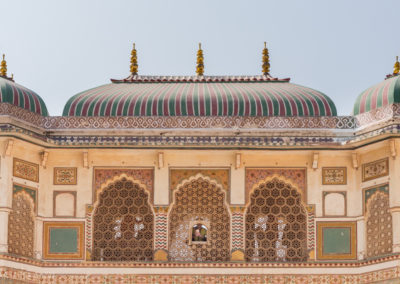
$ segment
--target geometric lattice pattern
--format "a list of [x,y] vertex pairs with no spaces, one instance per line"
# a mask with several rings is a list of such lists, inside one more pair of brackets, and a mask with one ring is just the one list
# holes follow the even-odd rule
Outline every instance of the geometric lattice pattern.
[[374,195],[370,197],[367,203],[366,210],[367,216],[366,220],[367,238],[367,258],[392,253],[392,218],[389,207],[389,194],[382,191],[376,191]]
[[[225,204],[225,192],[214,184],[206,179],[200,177],[185,184],[174,192],[174,203],[169,216],[169,256],[172,261],[190,261],[194,262],[207,261],[230,261],[230,216],[227,208]],[[195,221],[209,223],[209,228],[207,236],[208,241],[203,243],[195,243],[189,244],[189,234],[190,222]]]
[[260,184],[258,188],[254,189],[250,197],[250,203],[246,211],[245,228],[245,234],[246,244],[245,257],[247,261],[258,261],[265,262],[276,261],[299,262],[307,260],[307,216],[305,208],[301,205],[301,196],[297,190],[290,185],[283,182],[276,177],[268,182]]
[[34,213],[34,202],[31,196],[24,191],[19,191],[18,193],[14,194],[12,204],[12,210],[9,215],[8,232],[8,251],[9,253],[32,258],[34,257],[34,222],[35,218]]
[[149,261],[153,260],[153,240],[154,218],[153,213],[149,204],[149,193],[137,184],[123,177],[119,180],[107,186],[99,195],[98,206],[95,208],[93,216],[93,244],[92,259],[99,261]]

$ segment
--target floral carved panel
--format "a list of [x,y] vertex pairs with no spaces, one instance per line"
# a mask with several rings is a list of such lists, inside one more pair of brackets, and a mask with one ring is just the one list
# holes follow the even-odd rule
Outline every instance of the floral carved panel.
[[39,182],[39,165],[37,164],[26,161],[17,158],[13,158],[13,176],[21,178],[35,182]]
[[383,158],[385,159],[382,159],[365,164],[362,165],[362,180],[363,182],[378,178],[383,176],[387,176],[389,173],[389,167],[388,158]]

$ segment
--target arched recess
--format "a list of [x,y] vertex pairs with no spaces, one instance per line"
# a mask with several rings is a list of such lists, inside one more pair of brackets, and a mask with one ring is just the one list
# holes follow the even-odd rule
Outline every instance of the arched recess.
[[31,196],[27,193],[22,190],[13,195],[12,210],[9,215],[8,234],[8,251],[9,253],[32,258],[34,257],[34,240],[35,218],[35,202]]
[[[169,214],[169,259],[172,261],[190,261],[194,262],[211,261],[230,261],[230,216],[226,200],[226,193],[221,186],[209,178],[200,174],[198,174],[184,181],[177,187],[173,193],[173,202]],[[199,241],[191,236],[193,229],[201,227],[202,224],[207,230],[206,241]]]
[[153,236],[154,232],[154,214],[151,206],[149,202],[149,193],[145,190],[145,186],[125,175],[121,175],[106,183],[98,194],[93,214],[93,235],[92,260],[99,261],[153,261],[154,240]]
[[392,217],[390,212],[389,197],[388,193],[381,191],[376,191],[368,200],[366,206],[367,213],[366,220],[367,242],[367,254],[366,252],[368,258],[392,253]]
[[261,182],[254,186],[250,194],[250,200],[246,210],[245,221],[245,257],[246,261],[255,262],[269,262],[273,261],[294,262],[306,261],[308,256],[307,247],[307,212],[302,202],[301,194],[291,182],[279,176],[273,176]]

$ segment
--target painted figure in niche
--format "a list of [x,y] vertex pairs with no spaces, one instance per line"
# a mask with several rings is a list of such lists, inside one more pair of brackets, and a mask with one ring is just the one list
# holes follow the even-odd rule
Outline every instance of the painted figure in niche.
[[[267,227],[268,216],[259,216],[256,220],[254,227],[255,229],[260,228],[265,232],[265,231]],[[254,244],[255,252],[254,250],[254,254],[253,261],[256,262],[260,261],[259,254],[259,243],[257,237]]]
[[122,218],[117,218],[119,219],[116,219],[114,223],[115,223],[114,229],[115,233],[114,237],[115,239],[120,238],[121,238],[122,234],[121,230]]
[[198,223],[192,227],[192,241],[195,242],[207,242],[207,234],[208,230],[206,226],[200,223]]
[[142,222],[142,218],[138,216],[135,219],[137,223],[135,224],[134,225],[134,237],[137,238],[139,231],[143,230],[144,228],[144,224]]
[[283,238],[284,230],[286,226],[285,220],[283,218],[279,218],[278,221],[278,240],[276,241],[275,248],[276,246],[277,261],[286,261],[286,254],[287,246],[285,245],[283,245]]

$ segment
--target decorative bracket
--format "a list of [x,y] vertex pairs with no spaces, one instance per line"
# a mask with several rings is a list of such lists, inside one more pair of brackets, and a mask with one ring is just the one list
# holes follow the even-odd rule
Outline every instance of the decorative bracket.
[[358,169],[359,166],[358,161],[358,157],[357,153],[352,153],[352,160],[353,168]]
[[314,152],[313,155],[312,169],[313,168],[315,171],[318,168],[319,154],[318,152]]
[[41,165],[45,170],[46,168],[46,166],[48,158],[49,153],[48,151],[44,151],[40,153],[41,161]]
[[89,168],[88,153],[86,150],[84,153],[83,151],[83,167],[88,169]]
[[14,140],[12,139],[8,139],[6,142],[4,150],[3,157],[7,156],[11,156],[14,143]]
[[390,139],[392,140],[389,140],[390,153],[393,159],[395,159],[397,154],[396,151],[396,143],[395,139]]
[[164,167],[164,153],[162,152],[158,152],[158,168],[160,169]]
[[235,158],[235,168],[238,169],[241,167],[242,161],[242,157],[241,153],[236,153]]

